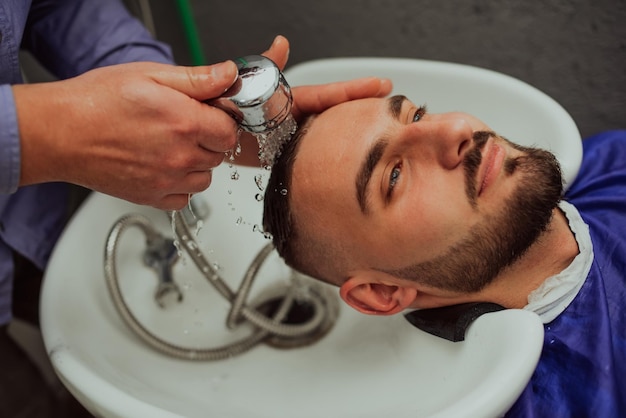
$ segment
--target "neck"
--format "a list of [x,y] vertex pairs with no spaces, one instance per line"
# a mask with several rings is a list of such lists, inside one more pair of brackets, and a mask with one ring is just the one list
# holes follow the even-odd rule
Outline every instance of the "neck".
[[580,251],[574,235],[569,227],[568,220],[560,209],[555,208],[552,219],[547,229],[540,237],[528,250],[521,259],[512,266],[505,270],[495,282],[479,293],[482,299],[497,303],[508,308],[523,308],[528,302],[528,295],[542,284],[548,278],[559,273],[569,266]]

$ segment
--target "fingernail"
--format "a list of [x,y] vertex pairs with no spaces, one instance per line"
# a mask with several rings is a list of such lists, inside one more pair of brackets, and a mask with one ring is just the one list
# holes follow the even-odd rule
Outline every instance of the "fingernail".
[[212,76],[215,78],[232,78],[233,83],[237,76],[237,68],[236,64],[232,61],[225,61],[220,63],[219,63],[212,66]]
[[381,78],[380,83],[381,81],[381,84],[379,92],[380,93],[384,95],[388,94],[389,92],[393,87],[393,83],[390,79],[386,78]]
[[[277,43],[281,41],[285,41],[286,43],[287,39],[282,35],[278,35],[275,39],[274,43]],[[290,45],[287,50],[287,54],[286,58],[288,59],[289,58],[290,50]]]

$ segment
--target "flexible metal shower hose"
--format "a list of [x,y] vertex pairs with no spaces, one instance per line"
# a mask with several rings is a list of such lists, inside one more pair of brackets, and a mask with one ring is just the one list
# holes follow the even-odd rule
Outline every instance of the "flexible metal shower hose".
[[126,304],[119,285],[116,264],[116,251],[121,234],[129,227],[137,227],[144,232],[147,244],[163,238],[145,216],[133,214],[122,217],[113,226],[105,244],[104,270],[107,287],[117,310],[125,323],[144,341],[153,348],[165,354],[178,358],[203,361],[224,359],[240,354],[251,349],[271,334],[288,337],[296,337],[308,334],[315,330],[325,319],[325,303],[319,296],[312,293],[310,301],[314,306],[315,314],[309,321],[299,325],[281,324],[289,311],[294,300],[294,286],[290,287],[274,317],[269,318],[245,304],[245,300],[258,270],[272,250],[271,244],[264,247],[254,259],[244,277],[241,287],[237,293],[232,291],[204,256],[180,213],[176,212],[172,214],[175,234],[200,271],[217,290],[233,305],[226,324],[232,329],[241,316],[257,327],[249,336],[237,342],[223,346],[211,348],[186,348],[166,341],[146,329],[138,320]]

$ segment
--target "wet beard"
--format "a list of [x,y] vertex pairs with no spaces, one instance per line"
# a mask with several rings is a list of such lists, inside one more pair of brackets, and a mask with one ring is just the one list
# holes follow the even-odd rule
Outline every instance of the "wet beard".
[[[548,227],[553,214],[562,196],[562,179],[560,167],[555,157],[547,151],[510,144],[515,148],[523,152],[523,156],[507,160],[504,168],[507,174],[519,176],[520,180],[512,196],[505,200],[500,212],[493,216],[485,219],[471,229],[467,238],[452,247],[443,255],[427,262],[422,263],[391,273],[429,286],[452,291],[470,293],[479,291],[493,281],[503,270],[519,260]],[[478,139],[473,157],[469,155],[466,170],[468,180],[466,190],[471,203],[475,198],[475,172],[480,163],[479,151],[483,144]],[[471,157],[478,161],[471,162]]]

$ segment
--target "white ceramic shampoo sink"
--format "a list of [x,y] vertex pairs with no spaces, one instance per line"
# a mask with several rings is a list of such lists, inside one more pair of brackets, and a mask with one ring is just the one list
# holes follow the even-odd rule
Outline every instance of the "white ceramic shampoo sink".
[[[465,342],[454,343],[418,330],[402,317],[372,317],[363,315],[342,304],[337,322],[329,334],[313,345],[289,350],[283,350],[261,345],[242,355],[216,362],[198,362],[174,359],[155,351],[130,332],[116,312],[107,292],[102,268],[104,243],[109,229],[118,217],[128,213],[141,213],[151,218],[167,233],[169,223],[163,212],[136,206],[99,194],[93,194],[73,221],[56,252],[47,275],[42,305],[42,315],[45,343],[55,369],[66,385],[91,412],[98,416],[113,417],[312,417],[374,417],[393,413],[394,417],[459,416],[495,416],[508,409],[530,377],[539,356],[543,330],[536,315],[516,310],[483,315],[470,327]],[[118,268],[128,303],[155,333],[172,342],[189,347],[219,346],[230,339],[223,326],[228,306],[202,278],[192,278],[193,267],[189,261],[175,269],[185,297],[181,304],[165,311],[157,307],[152,296],[156,281],[141,262],[142,235],[130,231],[122,239]],[[254,255],[253,246],[241,246],[233,258],[245,265]],[[237,268],[234,263],[221,259],[223,277]],[[228,236],[234,241],[239,235],[234,221],[229,220],[232,231]],[[215,183],[229,183],[216,172]],[[259,288],[271,282],[260,277]],[[201,231],[211,230],[210,219]],[[236,274],[232,282],[234,287],[241,276]],[[275,265],[279,278],[282,269]],[[215,196],[216,202],[227,203]]]
[[[76,397],[97,417],[218,417],[222,418],[281,417],[315,418],[322,417],[494,417],[503,414],[521,393],[536,366],[542,346],[543,329],[537,315],[517,309],[481,315],[469,328],[464,342],[454,343],[423,332],[407,322],[404,317],[371,317],[360,314],[341,303],[335,327],[315,344],[293,349],[276,349],[262,344],[243,354],[222,361],[202,362],[176,359],[157,352],[132,333],[119,316],[107,292],[103,268],[104,244],[111,226],[123,215],[137,212],[149,218],[163,234],[171,236],[171,226],[164,212],[131,204],[97,193],[88,199],[67,228],[54,253],[45,278],[41,309],[45,344],[57,374]],[[566,164],[566,176],[571,182],[580,164],[580,139],[570,118],[556,103],[518,81],[468,67],[438,67],[433,63],[411,60],[347,60],[297,66],[285,76],[292,85],[315,83],[366,75],[383,75],[394,79],[397,93],[404,93],[418,103],[427,102],[432,110],[463,110],[469,99],[456,90],[466,86],[473,95],[471,78],[479,75],[482,95],[472,110],[495,125],[504,107],[513,100],[514,118],[494,127],[506,136],[508,123],[512,125],[511,139],[531,137],[530,142],[546,143]],[[208,347],[220,345],[241,337],[248,330],[228,331],[224,325],[229,306],[198,272],[188,257],[176,264],[174,273],[185,300],[164,311],[154,302],[155,274],[140,262],[145,243],[140,232],[131,229],[121,238],[116,265],[125,299],[139,320],[162,339],[187,347]],[[255,200],[258,190],[253,178],[258,170],[239,168],[240,180],[230,180],[234,168],[223,165],[214,171],[213,184],[201,197],[209,214],[197,238],[207,257],[219,264],[220,275],[235,289],[252,259],[268,241],[253,227],[261,222],[262,203]],[[252,293],[288,280],[289,271],[276,256],[263,266]],[[554,119],[533,117],[545,111],[552,112]]]

